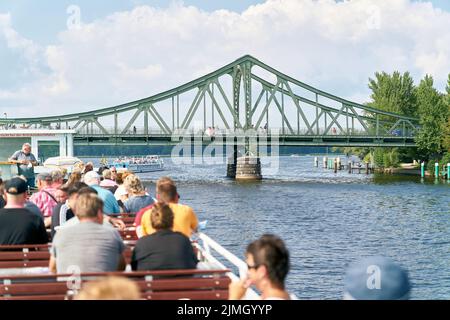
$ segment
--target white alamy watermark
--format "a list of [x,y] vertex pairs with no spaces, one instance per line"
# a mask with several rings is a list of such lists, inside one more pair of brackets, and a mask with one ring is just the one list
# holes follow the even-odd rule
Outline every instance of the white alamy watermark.
[[82,24],[81,17],[81,10],[79,6],[75,5],[69,5],[71,6],[67,7],[66,12],[69,16],[66,23],[68,30],[80,29]]
[[81,288],[81,281],[82,283],[81,276],[81,270],[79,266],[77,265],[71,265],[66,269],[67,274],[70,274],[66,282],[67,287],[68,291],[68,294],[74,296],[78,293]]
[[370,291],[375,289],[380,290],[381,288],[381,269],[376,265],[371,265],[367,267],[367,273],[369,276],[366,283],[367,287]]
[[381,9],[378,7],[380,6],[372,5],[368,7],[367,6],[365,14],[366,13],[367,14],[366,27],[370,30],[380,30],[381,28]]
[[171,139],[179,142],[172,148],[171,159],[174,165],[211,165],[234,164],[234,159],[243,156],[260,157],[261,167],[266,175],[274,175],[278,173],[279,167],[279,146],[280,142],[278,130],[262,131],[258,131],[254,129],[242,130],[229,130],[216,132],[206,137],[203,135],[195,135],[191,131],[183,130],[179,130],[173,133]]

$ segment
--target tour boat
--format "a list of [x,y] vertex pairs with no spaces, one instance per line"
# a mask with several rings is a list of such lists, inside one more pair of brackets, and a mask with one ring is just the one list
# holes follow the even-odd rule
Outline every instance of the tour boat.
[[144,173],[151,172],[160,171],[164,170],[164,161],[159,156],[155,155],[149,155],[144,157],[119,157],[118,159],[114,160],[113,165],[118,169],[126,169],[135,173]]

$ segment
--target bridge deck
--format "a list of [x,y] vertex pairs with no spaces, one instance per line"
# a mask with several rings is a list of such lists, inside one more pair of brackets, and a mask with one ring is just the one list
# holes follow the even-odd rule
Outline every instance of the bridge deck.
[[[260,145],[300,146],[347,146],[388,147],[416,147],[414,137],[373,136],[355,135],[282,135],[275,137],[263,135],[257,137],[251,137]],[[183,142],[195,143],[205,145],[224,145],[228,143],[233,143],[236,138],[237,144],[243,144],[245,136],[238,135],[230,137],[210,137],[203,134],[182,136],[175,136],[164,134],[156,134],[148,135],[136,134],[116,135],[92,134],[88,135],[79,134],[75,136],[75,145],[113,145],[122,144],[145,145],[160,145],[173,146]]]

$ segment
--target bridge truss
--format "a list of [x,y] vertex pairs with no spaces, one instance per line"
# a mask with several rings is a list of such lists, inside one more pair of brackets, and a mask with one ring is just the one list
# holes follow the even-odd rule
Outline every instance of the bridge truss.
[[188,135],[204,137],[206,141],[211,141],[211,134],[207,132],[208,128],[215,128],[214,133],[233,134],[238,133],[245,137],[247,132],[254,130],[258,134],[267,134],[277,129],[281,145],[326,145],[349,146],[415,146],[414,137],[418,129],[418,119],[379,110],[341,98],[308,85],[274,69],[251,56],[247,55],[211,73],[176,88],[139,100],[107,108],[72,114],[34,118],[0,119],[0,126],[8,128],[68,128],[77,130],[76,143],[84,144],[107,143],[111,144],[132,143],[157,143],[172,144],[178,141],[174,136]]

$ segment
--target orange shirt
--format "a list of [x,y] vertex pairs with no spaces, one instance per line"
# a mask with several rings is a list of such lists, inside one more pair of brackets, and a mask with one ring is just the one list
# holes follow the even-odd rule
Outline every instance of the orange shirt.
[[[171,203],[170,202],[169,206],[173,212],[174,216],[173,231],[182,233],[190,238],[192,234],[192,232],[196,230],[198,226],[198,221],[197,217],[192,208],[186,205]],[[143,236],[151,234],[156,231],[151,224],[151,209],[146,211],[142,217],[141,223]]]

